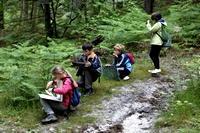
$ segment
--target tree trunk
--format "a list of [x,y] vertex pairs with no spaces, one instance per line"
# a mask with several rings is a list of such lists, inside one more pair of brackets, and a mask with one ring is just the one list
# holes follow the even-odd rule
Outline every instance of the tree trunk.
[[114,9],[115,11],[115,0],[112,0],[113,11]]
[[3,0],[1,0],[0,3],[0,32],[3,28],[4,30],[4,11]]
[[45,23],[46,35],[49,37],[53,37],[53,29],[51,23],[51,15],[50,8],[50,4],[44,4],[44,9],[45,19]]
[[84,6],[84,12],[85,22],[87,23],[88,22],[88,18],[87,7],[87,0],[82,1],[84,2],[83,5],[84,3],[83,8]]
[[23,0],[23,19],[26,20],[28,19],[28,16],[29,4],[28,0]]
[[56,12],[54,7],[54,3],[53,0],[52,0],[51,4],[52,12],[52,16],[53,28],[53,32],[55,37],[58,37],[57,30],[56,17]]
[[32,31],[35,31],[36,20],[37,10],[37,1],[33,0],[32,1],[32,7],[30,15],[31,23],[31,27]]
[[199,3],[200,3],[200,0],[192,0],[192,1],[194,4]]
[[122,9],[123,7],[124,1],[122,0],[116,0],[116,8],[118,9]]
[[153,13],[154,1],[155,0],[144,0],[144,7],[145,11],[149,14]]

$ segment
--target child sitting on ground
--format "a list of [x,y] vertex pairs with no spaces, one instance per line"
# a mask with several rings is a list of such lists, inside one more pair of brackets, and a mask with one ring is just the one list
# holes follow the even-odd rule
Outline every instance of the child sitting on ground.
[[121,44],[116,44],[114,47],[114,51],[113,55],[114,57],[114,61],[113,63],[116,68],[120,79],[127,80],[129,80],[129,75],[132,71],[133,67],[130,59],[128,55],[124,52],[125,46]]
[[77,76],[80,76],[80,80],[78,82],[79,87],[83,87],[85,89],[83,93],[89,95],[93,93],[93,89],[92,84],[94,82],[100,77],[101,73],[101,63],[100,59],[95,53],[93,50],[93,45],[91,43],[87,43],[82,46],[83,53],[84,52],[82,56],[80,57],[79,62],[83,62],[83,64],[79,66],[77,73]]
[[[51,72],[54,77],[55,80],[48,82],[46,89],[49,89],[47,90],[53,92],[51,93],[59,94],[63,95],[63,99],[62,102],[61,102],[40,98],[41,105],[42,105],[44,110],[47,115],[46,118],[45,118],[41,121],[43,124],[55,122],[57,121],[57,117],[55,115],[54,111],[58,111],[61,112],[66,115],[68,109],[69,109],[71,101],[71,99],[73,91],[73,87],[76,86],[77,86],[75,81],[73,80],[71,75],[67,72],[61,67],[57,66],[53,68]],[[59,84],[59,81],[61,81],[61,84]],[[51,89],[49,88],[54,87]]]

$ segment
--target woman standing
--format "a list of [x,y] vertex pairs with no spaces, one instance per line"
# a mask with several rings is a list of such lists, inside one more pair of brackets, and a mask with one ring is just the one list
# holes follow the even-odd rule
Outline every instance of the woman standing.
[[160,36],[161,36],[161,32],[163,24],[165,26],[167,26],[167,24],[163,18],[162,18],[161,14],[156,12],[151,15],[151,18],[154,23],[153,27],[150,23],[150,20],[147,21],[147,25],[146,25],[148,30],[149,30],[152,35],[151,42],[150,41],[151,47],[150,53],[149,55],[152,60],[154,64],[155,69],[151,70],[148,71],[151,73],[159,73],[161,72],[160,65],[159,57],[160,55],[160,51],[162,47],[163,42]]

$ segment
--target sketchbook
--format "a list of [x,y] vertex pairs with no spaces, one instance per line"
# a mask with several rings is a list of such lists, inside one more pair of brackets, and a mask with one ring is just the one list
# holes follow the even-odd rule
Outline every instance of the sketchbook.
[[47,90],[46,90],[44,94],[38,94],[40,98],[54,101],[61,102],[63,101],[63,95],[53,93]]

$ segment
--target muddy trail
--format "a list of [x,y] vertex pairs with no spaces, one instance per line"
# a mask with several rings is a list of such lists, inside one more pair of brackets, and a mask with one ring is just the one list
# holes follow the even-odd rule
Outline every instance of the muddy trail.
[[168,59],[163,59],[163,64],[168,63],[166,70],[167,75],[161,75],[158,77],[153,77],[149,79],[141,81],[136,81],[126,86],[114,88],[113,90],[117,90],[119,93],[113,96],[108,100],[103,100],[101,104],[94,107],[94,111],[88,116],[92,116],[98,119],[94,125],[88,125],[84,127],[74,130],[74,132],[93,133],[146,133],[155,132],[154,127],[155,122],[158,115],[163,111],[167,110],[169,97],[173,96],[174,91],[179,88],[184,88],[185,80],[187,76],[181,68],[175,59],[172,58],[170,63],[165,61]]
[[[77,127],[72,130],[73,133],[147,133],[154,132],[154,126],[157,116],[163,111],[167,110],[169,97],[173,96],[173,92],[178,88],[184,88],[185,83],[185,79],[187,79],[187,75],[177,61],[178,60],[171,57],[171,59],[167,58],[162,58],[162,63],[165,68],[165,72],[158,77],[152,77],[148,79],[144,80],[137,80],[132,83],[125,86],[113,88],[113,91],[117,91],[118,93],[113,95],[110,99],[103,99],[101,103],[93,107],[93,112],[85,116],[96,117],[96,122],[92,124],[81,127]],[[60,131],[64,133],[69,131],[65,129],[58,129],[60,123],[53,124],[46,126],[41,125],[36,129],[28,131],[26,129],[22,129],[14,127],[6,127],[0,128],[0,132],[6,132],[7,130],[12,128],[11,132],[32,132],[53,133],[57,131]]]

